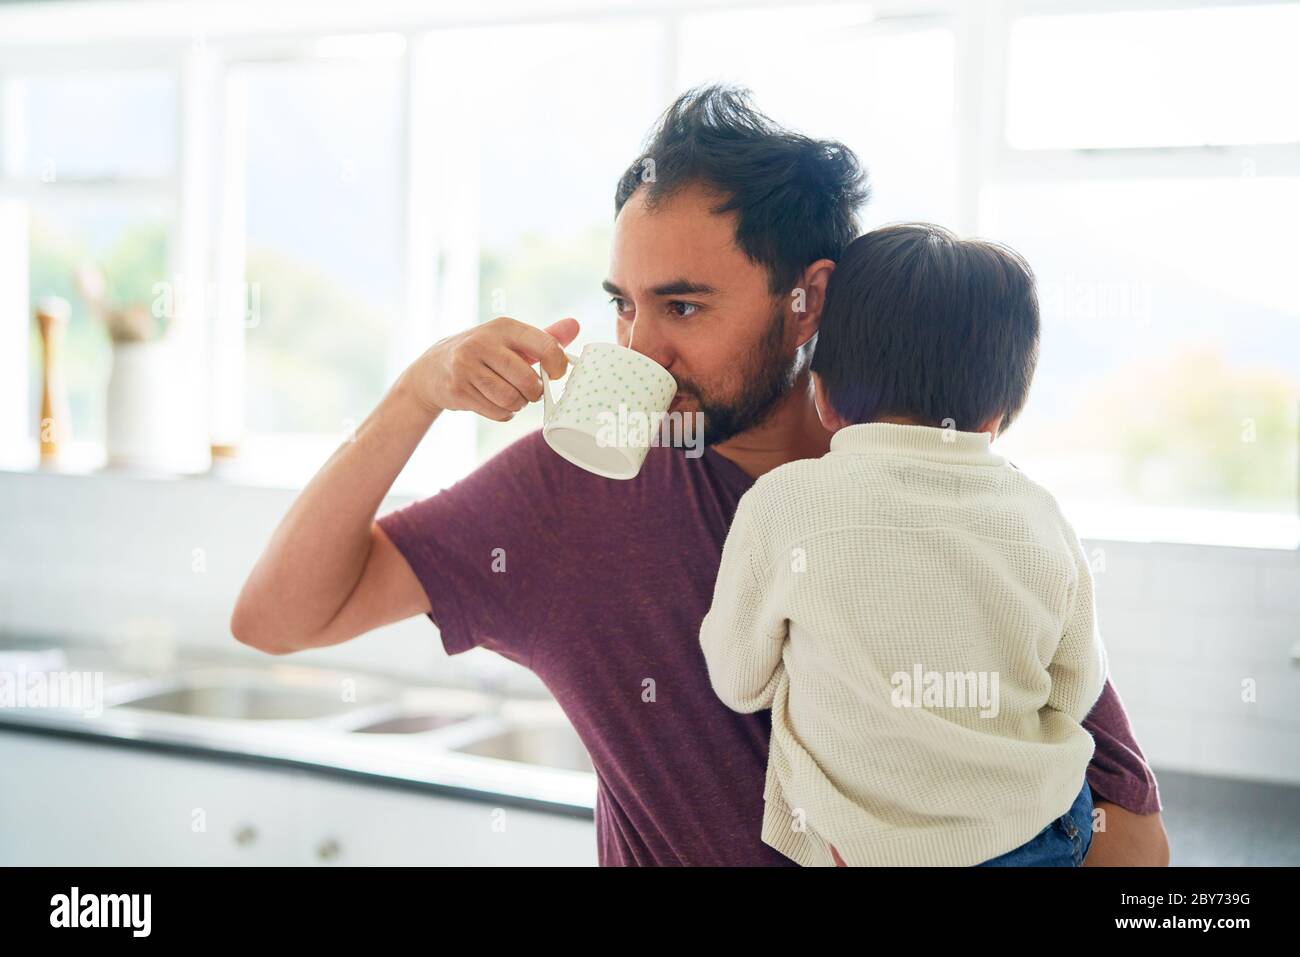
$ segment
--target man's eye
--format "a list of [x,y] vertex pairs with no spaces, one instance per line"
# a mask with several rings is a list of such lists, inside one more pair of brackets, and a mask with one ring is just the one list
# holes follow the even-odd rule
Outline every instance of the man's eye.
[[614,305],[616,313],[622,314],[624,312],[628,310],[628,304],[623,298],[615,296],[610,299],[610,303]]
[[684,318],[692,316],[700,308],[697,304],[678,301],[672,301],[669,305],[669,310],[679,317]]

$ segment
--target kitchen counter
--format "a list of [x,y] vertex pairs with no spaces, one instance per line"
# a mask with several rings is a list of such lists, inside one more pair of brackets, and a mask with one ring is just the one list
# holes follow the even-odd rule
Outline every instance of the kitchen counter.
[[[0,730],[80,739],[115,747],[145,748],[211,758],[304,768],[401,788],[415,788],[449,797],[587,819],[593,816],[596,788],[595,773],[571,726],[554,700],[506,699],[471,690],[421,687],[379,675],[289,664],[278,658],[256,666],[230,655],[185,650],[167,669],[127,667],[109,647],[0,637],[0,655],[19,650],[60,651],[67,662],[58,673],[82,675],[93,692],[77,707],[22,706],[0,703]],[[293,718],[265,713],[266,702],[296,697],[303,702],[328,704],[323,713]],[[541,761],[505,759],[501,744],[526,742]],[[233,707],[244,708],[247,717],[216,716],[211,712]],[[177,700],[193,713],[177,713]]]

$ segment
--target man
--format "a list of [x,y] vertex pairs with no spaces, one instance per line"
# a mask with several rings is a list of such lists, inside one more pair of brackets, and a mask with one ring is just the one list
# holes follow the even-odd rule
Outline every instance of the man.
[[[650,145],[620,179],[608,289],[618,318],[618,340],[662,364],[679,382],[671,411],[703,416],[704,455],[654,446],[634,481],[610,481],[583,471],[555,455],[534,431],[445,491],[374,521],[384,495],[435,418],[447,410],[468,410],[501,422],[543,394],[533,362],[559,377],[578,324],[567,318],[543,330],[503,317],[438,342],[407,369],[350,440],[326,463],[289,510],[242,590],[231,622],[238,640],[274,654],[343,642],[378,626],[423,613],[436,624],[449,655],[484,646],[533,670],[563,707],[590,753],[598,775],[596,818],[600,864],[791,865],[759,838],[771,713],[735,714],[713,694],[698,637],[737,500],[758,476],[788,461],[823,455],[830,441],[813,404],[808,367],[826,284],[837,256],[857,232],[856,211],[867,196],[865,176],[849,149],[778,129],[735,90],[708,88],[686,94],[670,107]],[[1156,786],[1109,682],[1087,724],[1098,745],[1088,776],[1107,826],[1094,840],[1090,863],[1167,864]]]

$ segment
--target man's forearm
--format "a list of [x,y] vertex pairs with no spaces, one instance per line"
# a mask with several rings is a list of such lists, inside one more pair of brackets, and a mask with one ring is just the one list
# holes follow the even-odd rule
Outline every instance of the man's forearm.
[[288,510],[241,591],[230,624],[237,639],[264,650],[287,650],[320,631],[333,619],[359,579],[369,555],[371,526],[380,504],[439,412],[416,399],[403,375],[360,426],[330,457]]
[[1161,867],[1168,866],[1170,858],[1169,846],[1161,815],[1157,813],[1141,815],[1106,801],[1096,800],[1093,807],[1105,813],[1093,816],[1101,830],[1094,830],[1091,845],[1083,866],[1120,866]]

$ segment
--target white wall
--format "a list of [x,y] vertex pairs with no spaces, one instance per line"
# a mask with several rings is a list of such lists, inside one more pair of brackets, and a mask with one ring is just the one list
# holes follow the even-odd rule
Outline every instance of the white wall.
[[[233,640],[228,622],[240,586],[296,492],[286,488],[240,486],[209,478],[158,478],[108,473],[88,475],[0,470],[0,634],[48,638],[153,643],[159,635],[172,637],[178,647],[214,649],[265,662],[266,656]],[[544,693],[544,686],[527,671],[487,651],[472,651],[456,660],[447,658],[430,621],[423,616],[374,631],[350,643],[294,655],[297,662],[368,668],[441,683],[470,684],[483,677],[506,682],[506,687]],[[395,498],[385,501],[383,512],[410,500]]]
[[[1096,569],[1100,623],[1110,656],[1112,675],[1149,759],[1157,767],[1300,784],[1300,669],[1290,659],[1300,638],[1300,552],[1086,541]],[[260,658],[228,635],[232,602],[248,570],[295,493],[290,490],[242,487],[211,479],[151,479],[133,476],[0,472],[0,633],[112,640],[164,631],[182,645],[223,649]],[[485,651],[447,659],[429,622],[421,618],[391,626],[344,645],[302,654],[299,660],[391,671],[437,682],[470,683],[484,675],[506,679],[516,690],[542,690],[541,683],[518,667]],[[1255,681],[1256,701],[1242,702],[1244,679]],[[196,549],[202,549],[202,571],[196,571]]]

